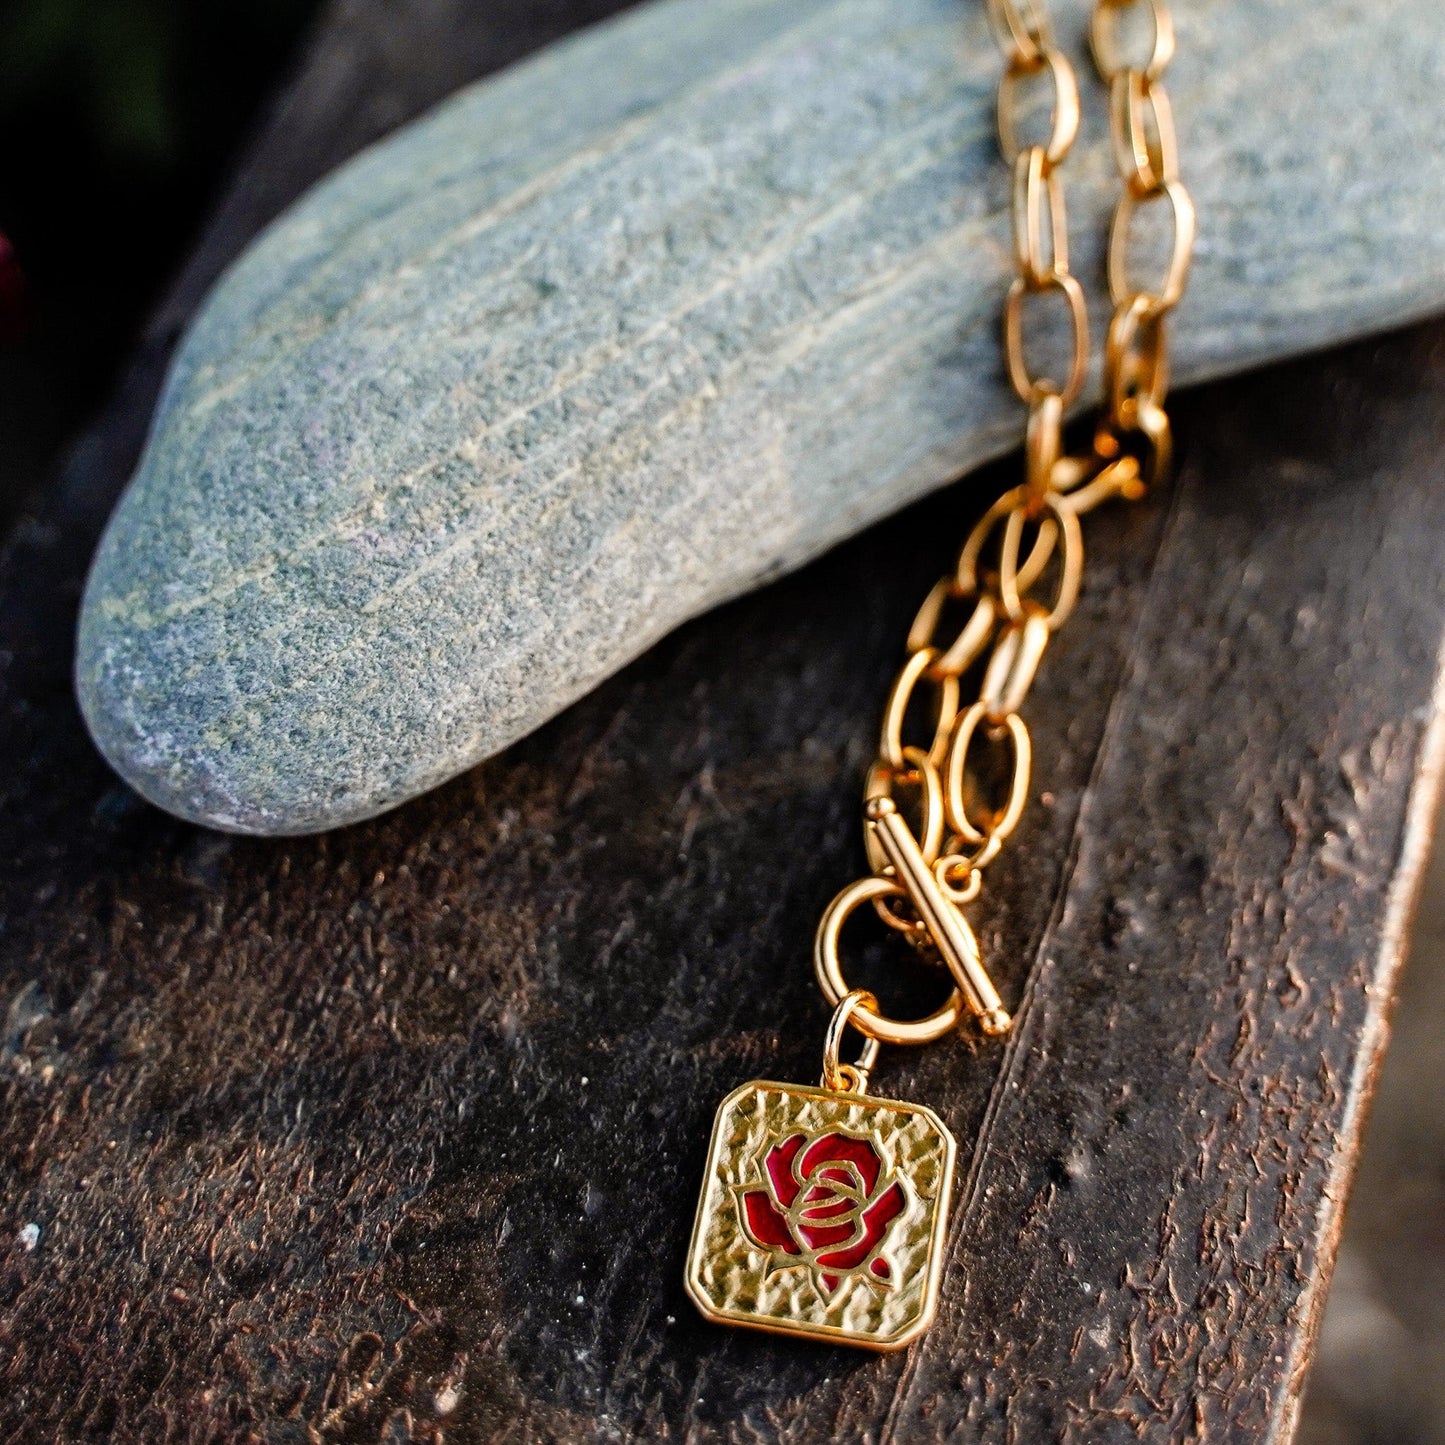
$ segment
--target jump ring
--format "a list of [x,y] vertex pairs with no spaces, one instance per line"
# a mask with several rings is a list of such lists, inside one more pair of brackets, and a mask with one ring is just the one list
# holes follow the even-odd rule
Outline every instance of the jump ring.
[[862,1087],[875,1065],[880,1049],[879,1040],[867,1035],[858,1061],[851,1065],[842,1064],[840,1054],[843,1036],[856,1010],[863,1006],[877,1013],[879,1009],[878,999],[865,989],[853,989],[835,1007],[825,1035],[822,1087],[839,1092],[862,1092]]

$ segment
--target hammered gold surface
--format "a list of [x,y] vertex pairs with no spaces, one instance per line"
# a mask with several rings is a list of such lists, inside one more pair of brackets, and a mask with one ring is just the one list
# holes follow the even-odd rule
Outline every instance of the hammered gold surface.
[[[930,1110],[908,1103],[776,1083],[752,1082],[726,1098],[717,1115],[688,1261],[687,1289],[704,1314],[714,1320],[883,1348],[902,1345],[926,1328],[934,1313],[956,1146],[946,1127]],[[758,1248],[742,1229],[737,1191],[766,1183],[761,1162],[770,1147],[794,1133],[817,1134],[836,1129],[871,1140],[886,1173],[903,1182],[907,1207],[889,1226],[884,1247],[892,1272],[892,1284],[884,1288],[862,1276],[845,1277],[831,1297],[817,1284],[815,1268],[805,1264],[777,1267],[778,1255]]]

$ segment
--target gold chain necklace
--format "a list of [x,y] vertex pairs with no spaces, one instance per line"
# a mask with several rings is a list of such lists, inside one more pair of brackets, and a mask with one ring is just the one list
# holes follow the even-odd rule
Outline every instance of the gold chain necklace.
[[[1061,445],[1063,416],[1082,391],[1090,354],[1085,295],[1069,268],[1064,198],[1059,172],[1076,139],[1081,108],[1073,64],[1056,45],[1038,0],[985,0],[1006,61],[996,100],[999,146],[1012,171],[1012,224],[1016,272],[1003,309],[1008,378],[1027,408],[1024,480],[990,507],[964,542],[956,567],[927,594],[907,637],[907,658],[885,705],[878,755],[865,783],[865,843],[871,874],[839,892],[820,920],[814,949],[817,979],[834,1012],[826,1034],[820,1087],[751,1081],[723,1101],[714,1127],[687,1265],[686,1288],[705,1316],[716,1321],[880,1349],[900,1348],[928,1328],[936,1307],[956,1153],[953,1137],[931,1109],[865,1093],[881,1044],[920,1045],[943,1037],[968,1013],[986,1035],[1004,1034],[1011,1026],[962,909],[979,894],[983,873],[1019,823],[1029,790],[1032,741],[1020,711],[1049,642],[1074,609],[1084,568],[1080,516],[1110,498],[1138,498],[1169,469],[1166,318],[1183,293],[1193,247],[1194,211],[1179,174],[1171,111],[1161,80],[1175,48],[1172,21],[1161,0],[1096,0],[1088,33],[1095,64],[1109,91],[1110,132],[1122,184],[1107,240],[1107,278],[1113,309],[1103,357],[1104,405],[1089,454],[1069,457]],[[864,903],[927,958],[948,968],[954,987],[948,1002],[923,1020],[901,1021],[883,1014],[873,994],[847,985],[838,953],[843,922]],[[1027,358],[1026,317],[1046,303],[1066,318],[1070,360],[1064,380],[1032,373]],[[1170,254],[1157,288],[1145,289],[1129,275],[1138,218],[1145,208],[1168,208]],[[1039,143],[1021,144],[1026,87],[1049,86],[1048,131]],[[906,736],[924,689],[931,689],[930,736]],[[1130,23],[1149,26],[1141,56],[1127,58],[1122,29]],[[865,1039],[857,1062],[841,1061],[841,1040],[850,1026]],[[961,706],[962,677],[980,675],[976,700]]]

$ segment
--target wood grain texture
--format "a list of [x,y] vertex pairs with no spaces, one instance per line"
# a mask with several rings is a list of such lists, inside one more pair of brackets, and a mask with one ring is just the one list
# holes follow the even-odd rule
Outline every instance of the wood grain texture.
[[[153,368],[142,373],[8,552],[0,579],[2,815],[12,855],[0,885],[0,1440],[329,1442],[664,1439],[1287,1440],[1374,1063],[1418,850],[1411,830],[1434,789],[1431,741],[1445,602],[1445,332],[1436,326],[1199,392],[1177,407],[1186,458],[1176,487],[1147,504],[1090,518],[1088,591],[1033,695],[1038,798],[975,915],[985,953],[1021,1023],[1014,1042],[884,1053],[879,1091],[931,1104],[976,1157],[960,1197],[939,1326],[906,1356],[884,1360],[707,1328],[684,1298],[681,1268],[714,1105],[748,1077],[813,1078],[825,1019],[807,957],[817,911],[862,866],[857,787],[908,619],[979,506],[1014,474],[990,470],[862,536],[798,575],[687,627],[522,745],[386,819],[323,838],[272,842],[215,836],[146,808],[90,752],[68,691],[65,641],[90,540],[129,466]],[[898,1011],[931,1003],[934,981],[882,951],[857,970]],[[405,51],[407,14],[385,9],[374,32]]]
[[[96,554],[80,623],[77,689],[99,748],[142,795],[188,819],[242,833],[306,833],[370,817],[460,772],[540,725],[687,618],[777,576],[1018,440],[1019,407],[1001,369],[1000,307],[1012,274],[1008,179],[993,130],[1000,57],[979,0],[662,0],[469,90],[332,174],[256,242],[211,294],[174,360],[143,461]],[[1168,79],[1202,223],[1187,298],[1170,325],[1173,374],[1188,382],[1379,329],[1445,305],[1445,171],[1418,158],[1445,147],[1445,47],[1421,43],[1438,21],[1438,0],[1219,0],[1185,9],[1180,56]],[[1103,128],[1106,94],[1079,57],[1090,125],[1067,168],[1074,267],[1101,300],[1099,252],[1119,186]],[[1062,0],[1058,31],[1078,53],[1086,0]],[[1103,308],[1095,304],[1095,358],[1102,353]],[[1162,241],[1157,211],[1138,228]]]

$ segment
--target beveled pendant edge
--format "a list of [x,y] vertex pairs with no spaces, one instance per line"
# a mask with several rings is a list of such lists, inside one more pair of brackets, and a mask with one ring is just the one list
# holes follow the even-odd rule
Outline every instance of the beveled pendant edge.
[[[818,1086],[755,1078],[731,1090],[718,1105],[714,1117],[687,1251],[684,1285],[686,1293],[706,1321],[778,1336],[863,1349],[884,1354],[905,1349],[930,1329],[935,1320],[945,1262],[944,1258],[956,1167],[957,1143],[946,1123],[927,1105],[881,1096],[853,1094]],[[760,1088],[798,1097],[860,1102],[925,1117],[944,1143],[938,1200],[929,1237],[928,1268],[922,1307],[917,1317],[891,1336],[865,1336],[842,1327],[805,1321],[787,1322],[738,1310],[720,1309],[707,1298],[698,1274],[701,1264],[699,1245],[706,1217],[709,1186],[717,1167],[723,1127],[730,1105]]]

